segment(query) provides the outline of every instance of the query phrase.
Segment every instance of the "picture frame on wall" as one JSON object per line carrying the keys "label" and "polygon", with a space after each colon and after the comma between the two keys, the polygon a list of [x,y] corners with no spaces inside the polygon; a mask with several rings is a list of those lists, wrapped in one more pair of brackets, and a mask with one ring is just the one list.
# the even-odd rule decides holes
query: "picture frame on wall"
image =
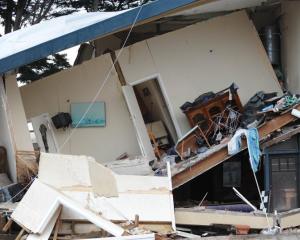
{"label": "picture frame on wall", "polygon": [[78,127],[82,128],[87,127],[105,127],[106,125],[106,109],[105,102],[101,101],[96,101],[98,102],[91,103],[89,102],[71,103],[71,111],[72,123],[72,127]]}

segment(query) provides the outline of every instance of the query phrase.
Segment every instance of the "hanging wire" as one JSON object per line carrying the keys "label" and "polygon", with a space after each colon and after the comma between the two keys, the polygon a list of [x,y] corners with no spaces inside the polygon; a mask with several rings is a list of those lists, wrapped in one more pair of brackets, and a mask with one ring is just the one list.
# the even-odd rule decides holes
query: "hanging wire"
{"label": "hanging wire", "polygon": [[[58,152],[69,142],[72,136],[79,126],[85,117],[91,109],[91,108],[96,101],[99,96],[102,92],[104,88],[104,87],[108,81],[117,61],[121,55],[126,45],[134,27],[143,8],[143,5],[141,5],[133,22],[122,46],[116,57],[103,82],[99,87],[94,97],[93,97],[91,102],[79,121],[70,133],[70,134],[60,147],[59,146]],[[26,186],[25,186],[17,193],[4,203],[4,204],[12,201],[13,200],[28,188],[32,183],[38,176],[37,174],[36,176],[32,178]]]}

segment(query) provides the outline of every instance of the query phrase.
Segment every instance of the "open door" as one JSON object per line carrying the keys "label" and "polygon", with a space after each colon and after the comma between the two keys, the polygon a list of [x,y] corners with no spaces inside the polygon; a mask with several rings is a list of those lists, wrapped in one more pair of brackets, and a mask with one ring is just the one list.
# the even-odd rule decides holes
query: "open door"
{"label": "open door", "polygon": [[148,158],[150,160],[148,161],[156,159],[153,149],[143,118],[134,91],[132,86],[128,85],[122,87],[123,92],[131,117],[132,120],[136,131],[138,142],[143,156]]}
{"label": "open door", "polygon": [[58,151],[58,146],[53,129],[51,120],[48,113],[45,113],[38,116],[31,118],[30,120],[32,123],[33,128],[36,138],[38,144],[41,152],[53,153],[57,153]]}

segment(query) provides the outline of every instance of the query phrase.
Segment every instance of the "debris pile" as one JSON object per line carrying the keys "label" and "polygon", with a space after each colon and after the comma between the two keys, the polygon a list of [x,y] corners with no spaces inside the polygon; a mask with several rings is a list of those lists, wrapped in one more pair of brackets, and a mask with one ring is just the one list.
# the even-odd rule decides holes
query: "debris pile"
{"label": "debris pile", "polygon": [[[92,157],[43,153],[39,157],[38,175],[34,176],[35,169],[31,171],[32,178],[26,188],[19,184],[11,184],[2,173],[1,177],[3,184],[0,192],[3,205],[2,215],[9,220],[3,228],[6,233],[12,226],[20,228],[17,238],[36,239],[81,239],[95,238],[100,239],[153,239],[158,236],[162,239],[167,238],[221,235],[231,233],[239,235],[253,233],[274,234],[300,226],[299,209],[277,212],[276,208],[271,206],[271,194],[262,185],[259,176],[262,171],[262,160],[265,149],[291,138],[300,132],[299,118],[300,102],[298,97],[287,93],[280,97],[273,93],[257,92],[243,108],[239,99],[236,85],[232,83],[230,87],[217,93],[210,92],[199,96],[193,103],[187,102],[181,108],[189,120],[192,129],[172,147],[166,151],[162,149],[156,152],[158,159],[149,165],[149,160],[143,157],[132,157],[125,153],[105,166],[98,163]],[[206,189],[200,201],[188,200],[186,205],[176,197],[178,189],[184,188],[186,184],[223,164],[223,185],[232,192],[233,196],[220,200],[211,196],[212,187]],[[248,157],[248,172],[256,193],[249,195],[241,186],[242,175],[238,173],[240,164],[228,165],[223,162],[231,162],[235,157],[239,162]],[[166,138],[166,132],[158,121],[151,130],[157,137]],[[165,144],[156,144],[153,138],[153,147],[158,149]],[[6,202],[13,198],[15,203],[7,207]],[[15,199],[16,192],[20,193]]]}
{"label": "debris pile", "polygon": [[[48,239],[53,232],[53,240],[63,236],[79,239],[83,236],[88,237],[87,230],[92,227],[86,224],[93,223],[93,235],[98,237],[103,236],[114,236],[120,239],[127,235],[124,239],[154,239],[155,231],[164,234],[173,233],[174,219],[173,199],[170,187],[170,177],[122,175],[115,174],[109,169],[99,164],[91,157],[42,153],[40,158],[39,175],[33,182],[24,196],[11,215],[9,225],[12,220],[21,227],[20,236],[27,234],[27,239]],[[67,222],[78,225],[70,234],[66,232]]]}

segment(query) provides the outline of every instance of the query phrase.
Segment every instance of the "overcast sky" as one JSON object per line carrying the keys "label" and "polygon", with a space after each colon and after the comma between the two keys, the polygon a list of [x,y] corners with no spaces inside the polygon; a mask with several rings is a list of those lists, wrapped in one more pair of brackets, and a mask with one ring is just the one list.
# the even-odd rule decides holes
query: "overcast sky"
{"label": "overcast sky", "polygon": [[76,58],[78,51],[79,45],[74,47],[73,47],[66,50],[61,51],[60,53],[64,53],[67,54],[67,58],[68,58],[70,64],[73,65],[74,62]]}
{"label": "overcast sky", "polygon": [[[61,51],[60,53],[66,53],[70,64],[73,65],[74,62],[76,58],[79,46],[75,46],[75,47],[70,48],[66,50]],[[0,26],[0,34],[3,35],[4,33],[4,28],[1,24]]]}

